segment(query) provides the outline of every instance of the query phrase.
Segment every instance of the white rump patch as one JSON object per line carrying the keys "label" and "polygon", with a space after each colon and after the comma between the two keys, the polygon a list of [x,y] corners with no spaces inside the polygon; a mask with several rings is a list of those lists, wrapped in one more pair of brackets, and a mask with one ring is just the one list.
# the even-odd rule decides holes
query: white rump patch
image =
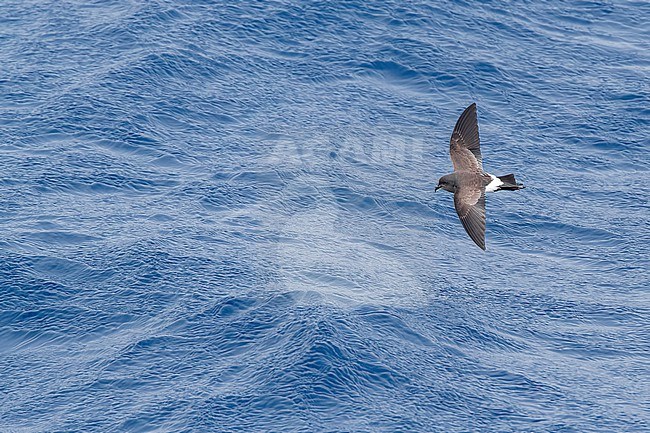
{"label": "white rump patch", "polygon": [[504,184],[499,178],[493,175],[489,174],[492,180],[486,187],[486,192],[493,192],[497,191],[500,186]]}

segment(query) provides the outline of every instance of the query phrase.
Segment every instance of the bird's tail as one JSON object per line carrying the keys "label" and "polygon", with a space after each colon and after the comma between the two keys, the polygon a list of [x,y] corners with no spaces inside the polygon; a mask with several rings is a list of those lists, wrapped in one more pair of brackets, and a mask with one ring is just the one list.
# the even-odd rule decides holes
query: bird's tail
{"label": "bird's tail", "polygon": [[517,190],[525,188],[526,187],[522,184],[516,182],[514,174],[509,174],[507,175],[497,177],[503,182],[503,183],[504,184],[499,186],[499,190]]}

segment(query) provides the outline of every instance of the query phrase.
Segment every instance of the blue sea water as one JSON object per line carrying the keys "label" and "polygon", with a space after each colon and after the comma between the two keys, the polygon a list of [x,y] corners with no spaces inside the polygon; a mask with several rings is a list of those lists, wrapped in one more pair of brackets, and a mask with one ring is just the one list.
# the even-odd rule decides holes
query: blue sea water
{"label": "blue sea water", "polygon": [[[650,25],[650,3],[642,1],[347,1],[343,2],[81,1],[5,1],[0,8],[0,432],[207,432],[608,432],[647,431],[650,427]],[[449,193],[433,193],[438,177],[451,171],[447,144],[457,116],[472,102],[477,102],[485,169],[500,175],[514,172],[527,189],[487,196],[487,252],[478,249],[461,228]]]}

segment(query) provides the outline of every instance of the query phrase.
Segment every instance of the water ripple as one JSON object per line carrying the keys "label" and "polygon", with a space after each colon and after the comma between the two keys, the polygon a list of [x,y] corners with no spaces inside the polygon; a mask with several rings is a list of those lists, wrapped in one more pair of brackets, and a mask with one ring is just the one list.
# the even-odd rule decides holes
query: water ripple
{"label": "water ripple", "polygon": [[[643,406],[647,392],[648,243],[648,92],[647,3],[632,1],[407,3],[394,1],[225,3],[158,0],[146,3],[11,1],[4,2],[0,25],[0,163],[3,169],[0,181],[0,370],[0,420],[7,431],[491,431],[648,431],[648,418]],[[487,253],[478,251],[461,227],[450,194],[432,194],[437,178],[450,170],[448,136],[461,109],[477,101],[485,168],[497,174],[514,172],[528,187],[517,194],[492,194],[487,201]]]}

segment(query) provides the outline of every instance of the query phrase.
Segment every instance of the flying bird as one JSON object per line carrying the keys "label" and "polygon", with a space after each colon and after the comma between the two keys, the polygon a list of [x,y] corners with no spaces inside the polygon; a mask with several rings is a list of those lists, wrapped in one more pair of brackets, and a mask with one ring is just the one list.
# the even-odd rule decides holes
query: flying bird
{"label": "flying bird", "polygon": [[465,109],[459,118],[454,128],[450,141],[450,156],[454,168],[454,172],[441,177],[435,191],[441,188],[454,194],[454,203],[456,211],[466,231],[471,238],[481,249],[485,250],[485,193],[503,190],[516,190],[523,189],[524,185],[516,182],[514,174],[510,174],[503,176],[495,176],[484,171],[482,165],[479,137],[476,104],[474,103]]}

